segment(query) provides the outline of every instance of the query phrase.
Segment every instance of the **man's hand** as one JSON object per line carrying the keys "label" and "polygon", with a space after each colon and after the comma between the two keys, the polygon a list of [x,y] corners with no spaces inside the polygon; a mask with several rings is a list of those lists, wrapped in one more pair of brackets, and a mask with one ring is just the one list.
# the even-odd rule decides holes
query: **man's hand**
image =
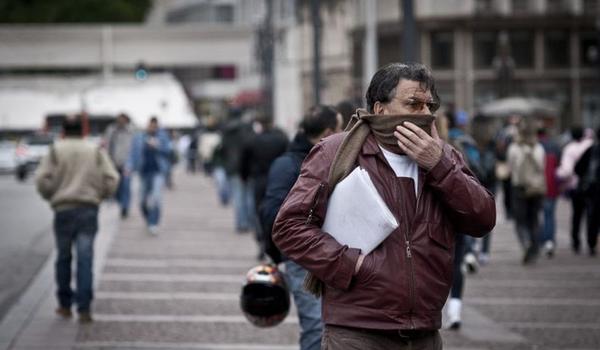
{"label": "man's hand", "polygon": [[359,271],[361,267],[365,257],[365,255],[360,254],[358,258],[357,262],[355,266],[354,275],[356,275]]}
{"label": "man's hand", "polygon": [[439,136],[435,123],[432,123],[431,130],[432,136],[429,135],[415,124],[408,122],[404,122],[403,125],[398,125],[394,134],[398,141],[399,146],[409,158],[413,159],[419,166],[427,170],[431,169],[438,163],[442,156],[442,146],[443,142]]}

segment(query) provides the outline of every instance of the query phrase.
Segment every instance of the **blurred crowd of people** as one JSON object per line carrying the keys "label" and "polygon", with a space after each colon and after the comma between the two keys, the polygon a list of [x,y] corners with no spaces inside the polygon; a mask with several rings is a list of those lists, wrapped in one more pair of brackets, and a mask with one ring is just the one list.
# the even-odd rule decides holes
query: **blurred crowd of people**
{"label": "blurred crowd of people", "polygon": [[[539,120],[529,116],[510,115],[506,118],[502,127],[491,133],[476,125],[489,123],[485,116],[477,115],[470,121],[465,112],[453,110],[451,105],[443,115],[438,116],[437,122],[448,127],[442,126],[446,140],[462,153],[470,168],[484,186],[492,193],[497,194],[497,187],[501,188],[505,219],[514,221],[515,232],[523,253],[522,262],[525,266],[534,263],[542,254],[550,258],[554,256],[557,245],[556,238],[556,208],[558,199],[562,196],[571,202],[571,248],[574,254],[580,254],[582,250],[580,235],[582,218],[586,219],[587,254],[593,258],[597,253],[597,240],[599,229],[599,188],[600,174],[598,166],[600,159],[600,129],[595,133],[591,130],[576,126],[572,127],[569,134],[558,135]],[[450,299],[447,308],[450,329],[459,329],[462,293],[465,273],[476,273],[480,267],[490,262],[490,247],[492,232],[479,241],[467,236],[457,240],[455,252],[454,281]]]}
{"label": "blurred crowd of people", "polygon": [[[322,139],[345,129],[357,108],[351,101],[343,101],[336,106],[319,105],[310,108],[298,126],[297,132],[290,141],[285,132],[273,125],[272,119],[233,108],[223,122],[211,116],[206,117],[200,127],[180,137],[160,127],[158,119],[153,116],[144,130],[136,132],[126,114],[121,114],[105,133],[101,146],[118,174],[114,198],[119,202],[122,218],[128,218],[131,204],[131,177],[137,171],[140,182],[139,203],[149,234],[156,235],[159,231],[163,187],[172,185],[171,173],[175,164],[183,158],[188,174],[202,172],[213,179],[220,203],[225,206],[232,204],[237,234],[254,233],[258,247],[257,260],[284,264],[286,281],[298,306],[302,349],[319,348],[322,329],[320,300],[306,291],[301,285],[308,271],[281,254],[272,241],[271,232],[280,207],[299,176],[302,163],[314,145]],[[592,131],[573,126],[568,142],[534,118],[514,115],[507,117],[501,129],[489,131],[489,118],[479,115],[471,117],[465,112],[448,105],[436,113],[436,124],[441,138],[458,150],[471,171],[483,186],[494,195],[501,190],[505,219],[514,221],[516,235],[523,252],[522,263],[526,265],[536,262],[541,254],[552,258],[556,249],[556,204],[561,195],[568,198],[572,207],[571,234],[571,249],[576,255],[583,251],[580,235],[582,218],[586,217],[587,253],[595,257],[600,218],[600,165],[600,129],[595,137]],[[460,329],[465,273],[474,273],[491,261],[491,232],[478,239],[456,231],[453,284],[447,308],[450,329]],[[81,198],[59,199],[49,174],[56,151],[63,152],[65,147],[58,143],[38,170],[38,188],[59,212],[65,203],[81,202]],[[73,293],[64,285],[59,291],[60,308],[56,312],[69,317]],[[64,233],[68,238],[60,238],[63,220],[57,216],[57,239],[65,243],[64,254],[77,235],[72,233]],[[90,287],[81,291],[81,312],[89,316]],[[58,280],[66,280],[70,256],[64,255],[63,268],[57,268]],[[97,215],[97,197],[91,203],[90,221]],[[90,278],[83,274],[81,283],[88,286]],[[107,197],[111,189],[102,189],[103,196]],[[78,243],[82,250],[87,246],[83,243]],[[93,236],[94,228],[86,234]]]}

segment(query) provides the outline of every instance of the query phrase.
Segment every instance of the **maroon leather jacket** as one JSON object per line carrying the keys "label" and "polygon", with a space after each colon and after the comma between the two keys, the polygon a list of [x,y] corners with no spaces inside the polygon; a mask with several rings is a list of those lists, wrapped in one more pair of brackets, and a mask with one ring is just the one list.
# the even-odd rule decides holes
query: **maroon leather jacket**
{"label": "maroon leather jacket", "polygon": [[[481,236],[491,231],[495,224],[496,213],[494,198],[475,178],[457,151],[448,145],[444,145],[442,159],[429,171],[419,170],[418,193],[416,199],[412,179],[397,178],[385,159],[373,136],[369,134],[357,159],[358,165],[367,170],[378,191],[400,224],[376,249],[366,256],[358,273],[353,274],[360,251],[338,243],[334,238],[320,228],[326,213],[329,190],[327,182],[329,170],[336,152],[345,134],[338,134],[325,139],[314,147],[303,164],[300,176],[281,207],[273,229],[273,240],[285,255],[314,274],[326,284],[322,302],[322,319],[327,324],[372,329],[439,329],[441,325],[441,311],[451,287],[455,231],[474,236]],[[366,216],[371,208],[365,208]]]}

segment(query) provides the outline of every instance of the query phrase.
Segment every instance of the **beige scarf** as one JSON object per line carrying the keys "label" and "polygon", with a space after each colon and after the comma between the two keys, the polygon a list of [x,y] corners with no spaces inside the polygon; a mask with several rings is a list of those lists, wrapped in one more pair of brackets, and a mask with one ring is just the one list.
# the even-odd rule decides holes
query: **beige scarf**
{"label": "beige scarf", "polygon": [[[328,176],[329,194],[333,192],[335,186],[353,171],[355,162],[362,147],[369,133],[372,132],[378,143],[384,148],[392,152],[399,154],[403,154],[394,135],[397,126],[406,121],[413,123],[425,130],[430,135],[431,125],[435,118],[433,115],[375,115],[369,114],[365,109],[358,109],[356,113],[352,118],[346,129],[348,133],[344,138],[336,153]],[[322,294],[323,286],[323,282],[318,279],[309,272],[306,277],[304,282],[304,286],[306,290],[318,297]]]}

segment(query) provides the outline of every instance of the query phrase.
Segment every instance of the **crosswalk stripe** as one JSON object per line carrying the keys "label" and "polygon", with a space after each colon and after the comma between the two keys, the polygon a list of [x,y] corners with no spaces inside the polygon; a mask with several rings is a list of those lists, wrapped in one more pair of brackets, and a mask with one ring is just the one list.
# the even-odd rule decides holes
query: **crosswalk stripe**
{"label": "crosswalk stripe", "polygon": [[234,293],[198,293],[174,292],[170,293],[152,292],[110,292],[103,291],[95,293],[95,299],[121,299],[144,300],[224,300],[226,301],[239,300],[239,295]]}
{"label": "crosswalk stripe", "polygon": [[219,283],[243,283],[245,276],[243,275],[233,275],[217,274],[213,275],[201,274],[155,274],[133,273],[104,273],[101,279],[104,281],[120,281],[143,282],[196,282]]}
{"label": "crosswalk stripe", "polygon": [[257,264],[257,262],[253,260],[236,260],[214,259],[136,259],[114,258],[108,260],[104,266],[133,267],[200,267],[230,267],[249,268]]}
{"label": "crosswalk stripe", "polygon": [[[229,316],[223,315],[153,315],[109,314],[94,314],[95,321],[102,322],[137,322],[186,323],[242,323],[249,324],[249,322],[244,316],[230,315]],[[297,317],[288,317],[282,322],[285,324],[298,324],[298,321]]]}
{"label": "crosswalk stripe", "polygon": [[480,306],[485,305],[515,305],[538,306],[582,306],[589,307],[600,306],[600,299],[581,299],[559,298],[518,298],[486,297],[468,297],[464,302],[469,305],[476,305]]}
{"label": "crosswalk stripe", "polygon": [[299,349],[298,345],[273,345],[251,344],[224,344],[202,343],[177,343],[143,342],[126,342],[108,341],[104,342],[99,341],[95,342],[81,342],[76,344],[75,348],[99,348],[122,349],[151,349],[174,350],[182,349],[201,350],[297,350]]}

